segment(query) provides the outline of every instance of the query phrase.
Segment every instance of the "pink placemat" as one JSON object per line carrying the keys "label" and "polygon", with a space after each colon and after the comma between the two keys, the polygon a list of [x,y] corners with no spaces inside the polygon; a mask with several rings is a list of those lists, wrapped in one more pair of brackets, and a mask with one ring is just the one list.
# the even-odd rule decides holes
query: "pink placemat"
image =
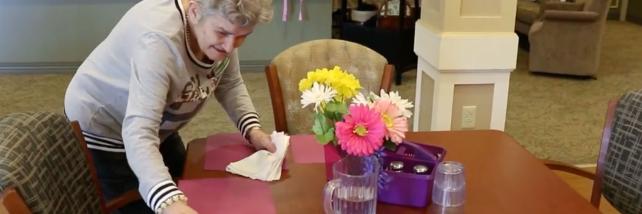
{"label": "pink placemat", "polygon": [[226,177],[224,178],[217,178],[186,180],[181,180],[178,185],[180,190],[184,192],[188,198],[188,205],[201,214],[216,213],[226,213],[251,214],[262,213],[269,214],[276,213],[276,209],[274,203],[271,192],[267,183],[238,177]]}
{"label": "pink placemat", "polygon": [[[224,133],[222,134],[216,134],[207,138],[204,165],[204,169],[209,170],[219,170],[224,171],[228,164],[241,160],[253,154],[256,150],[246,142],[246,140],[237,133]],[[288,170],[286,162],[283,162],[282,167],[283,170]]]}
{"label": "pink placemat", "polygon": [[238,133],[218,133],[220,134],[215,134],[208,137],[206,145],[207,145],[207,148],[213,148],[219,146],[227,145],[232,144],[247,144],[246,140]]}
{"label": "pink placemat", "polygon": [[229,163],[237,161],[249,156],[255,152],[254,148],[247,144],[240,134],[217,134],[212,136],[208,137],[206,145],[206,150],[204,164],[204,169],[209,170],[224,170]]}
{"label": "pink placemat", "polygon": [[290,137],[290,141],[293,158],[296,163],[325,163],[324,149],[322,145],[317,142],[313,135],[295,135]]}

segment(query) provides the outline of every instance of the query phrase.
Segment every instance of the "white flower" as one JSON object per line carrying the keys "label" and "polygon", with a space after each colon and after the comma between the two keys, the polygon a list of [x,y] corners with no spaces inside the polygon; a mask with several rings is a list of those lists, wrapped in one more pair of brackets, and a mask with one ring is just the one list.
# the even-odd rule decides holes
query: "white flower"
{"label": "white flower", "polygon": [[319,113],[321,105],[324,103],[331,101],[337,93],[333,88],[314,82],[313,87],[303,92],[301,96],[301,104],[304,106],[301,108],[304,108],[311,104],[314,104],[314,111]]}
{"label": "white flower", "polygon": [[373,104],[371,100],[367,97],[361,93],[359,93],[353,98],[352,103],[353,104],[360,104],[367,105],[371,107]]}
{"label": "white flower", "polygon": [[391,92],[389,94],[387,93],[382,89],[380,92],[380,97],[373,93],[370,95],[375,97],[374,100],[382,99],[386,99],[389,100],[402,111],[402,115],[406,118],[410,118],[412,116],[412,112],[409,109],[415,106],[414,105],[406,99],[402,99],[399,95],[397,91]]}

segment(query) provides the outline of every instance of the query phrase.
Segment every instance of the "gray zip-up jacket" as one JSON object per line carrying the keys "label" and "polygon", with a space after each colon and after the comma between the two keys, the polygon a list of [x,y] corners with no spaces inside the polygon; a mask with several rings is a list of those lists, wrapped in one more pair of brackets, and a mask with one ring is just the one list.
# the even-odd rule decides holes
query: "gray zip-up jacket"
{"label": "gray zip-up jacket", "polygon": [[97,46],[79,68],[68,86],[65,97],[65,112],[70,119],[79,121],[86,141],[90,149],[112,152],[125,152],[129,164],[139,181],[139,190],[146,203],[155,211],[165,200],[182,193],[176,186],[164,164],[158,148],[165,138],[177,131],[191,120],[201,108],[209,97],[213,94],[245,137],[250,128],[260,126],[258,116],[240,74],[236,49],[227,59],[209,64],[198,60],[185,43],[185,18],[180,1],[170,0],[156,0],[154,1],[142,1],[130,9],[122,18],[103,42]]}

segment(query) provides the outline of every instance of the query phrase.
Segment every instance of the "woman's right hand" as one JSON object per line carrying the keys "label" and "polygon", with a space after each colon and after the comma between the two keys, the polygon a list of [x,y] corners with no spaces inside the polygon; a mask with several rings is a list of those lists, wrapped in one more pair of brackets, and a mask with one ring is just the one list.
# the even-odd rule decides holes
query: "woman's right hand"
{"label": "woman's right hand", "polygon": [[162,214],[197,214],[197,212],[195,210],[188,206],[186,202],[184,201],[178,201],[171,204],[167,207],[163,209]]}

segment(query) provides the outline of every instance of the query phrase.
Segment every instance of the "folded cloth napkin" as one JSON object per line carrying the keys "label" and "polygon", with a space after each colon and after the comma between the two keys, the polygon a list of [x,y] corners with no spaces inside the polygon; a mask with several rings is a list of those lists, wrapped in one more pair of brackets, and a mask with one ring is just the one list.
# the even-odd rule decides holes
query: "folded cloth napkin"
{"label": "folded cloth napkin", "polygon": [[273,132],[271,135],[271,139],[276,147],[276,153],[270,153],[269,151],[263,150],[258,151],[247,157],[241,160],[231,163],[226,167],[226,171],[254,179],[266,181],[280,180],[282,165],[288,146],[289,148],[289,142],[290,136],[288,136],[282,132]]}

